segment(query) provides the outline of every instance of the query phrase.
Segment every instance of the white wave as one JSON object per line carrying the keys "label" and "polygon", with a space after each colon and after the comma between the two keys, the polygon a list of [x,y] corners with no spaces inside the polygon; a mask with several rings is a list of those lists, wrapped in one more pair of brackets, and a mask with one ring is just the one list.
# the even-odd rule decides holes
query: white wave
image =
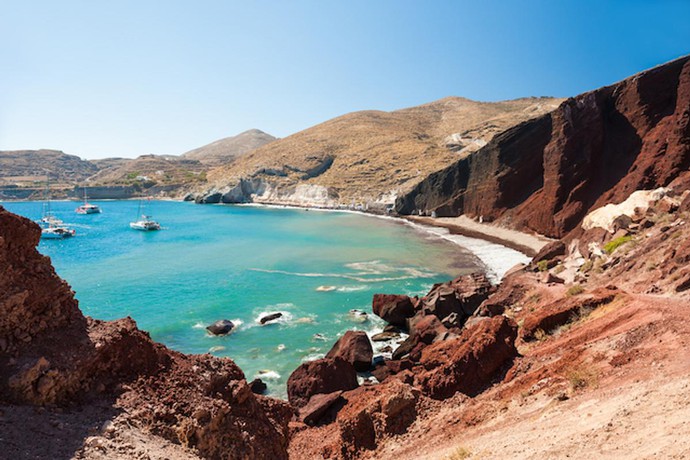
{"label": "white wave", "polygon": [[318,286],[315,290],[319,292],[326,292],[333,291],[339,288],[335,287],[337,286],[321,285],[323,286]]}
{"label": "white wave", "polygon": [[366,290],[370,288],[370,286],[366,285],[361,285],[357,286],[345,286],[337,287],[336,290],[338,292],[354,292]]}
{"label": "white wave", "polygon": [[287,347],[283,344],[279,344],[276,348],[276,351],[281,352],[285,350],[286,348]]}
{"label": "white wave", "polygon": [[393,276],[374,278],[368,278],[360,275],[323,273],[313,273],[291,272],[283,270],[278,270],[255,268],[249,268],[249,270],[258,272],[280,274],[291,276],[309,277],[340,278],[352,280],[365,283],[377,282],[394,281],[419,278],[426,278],[434,276],[436,274],[423,272],[412,268],[404,268],[400,270],[406,272],[399,276]]}
{"label": "white wave", "polygon": [[255,376],[255,378],[259,378],[263,380],[278,380],[282,377],[281,376],[278,372],[271,370],[259,370]]}
{"label": "white wave", "polygon": [[307,362],[312,361],[323,358],[325,354],[321,353],[314,353],[303,357],[301,361],[303,362]]}
{"label": "white wave", "polygon": [[192,328],[199,329],[203,329],[207,326],[200,322],[196,322],[192,327]]}
{"label": "white wave", "polygon": [[223,346],[214,346],[209,349],[210,354],[211,353],[215,353],[216,352],[223,351],[227,348]]}

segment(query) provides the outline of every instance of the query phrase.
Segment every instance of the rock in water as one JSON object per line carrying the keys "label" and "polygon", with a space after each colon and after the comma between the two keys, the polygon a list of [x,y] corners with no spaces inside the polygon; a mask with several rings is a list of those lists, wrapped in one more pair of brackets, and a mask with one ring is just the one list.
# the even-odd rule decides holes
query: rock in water
{"label": "rock in water", "polygon": [[398,327],[405,328],[407,319],[415,315],[414,300],[407,296],[400,295],[375,294],[373,298],[372,307],[374,313],[389,323]]}
{"label": "rock in water", "polygon": [[249,385],[252,392],[256,394],[264,394],[267,389],[267,385],[260,379],[256,377]]}
{"label": "rock in water", "polygon": [[358,372],[366,372],[371,368],[373,356],[373,350],[370,342],[365,332],[361,331],[347,331],[335,344],[331,350],[326,354],[326,358],[334,358],[338,357],[350,362]]}
{"label": "rock in water", "polygon": [[271,313],[259,319],[260,324],[263,325],[271,321],[281,318],[284,315],[280,312],[274,312],[276,313]]}
{"label": "rock in water", "polygon": [[234,325],[231,321],[227,320],[220,320],[206,327],[209,332],[214,335],[225,335],[229,333],[234,327]]}

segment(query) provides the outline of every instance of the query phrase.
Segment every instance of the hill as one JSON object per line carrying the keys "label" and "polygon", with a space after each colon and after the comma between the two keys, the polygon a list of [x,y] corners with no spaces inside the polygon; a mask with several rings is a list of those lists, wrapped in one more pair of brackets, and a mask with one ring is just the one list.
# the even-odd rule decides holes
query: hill
{"label": "hill", "polygon": [[74,155],[65,154],[63,151],[42,149],[35,150],[0,151],[0,185],[30,185],[36,182],[45,182],[49,175],[50,181],[56,183],[71,183],[82,182],[97,172],[98,168],[95,164]]}
{"label": "hill", "polygon": [[154,182],[159,185],[174,184],[186,185],[192,183],[205,181],[205,173],[208,168],[199,161],[171,155],[143,155],[135,159],[109,159],[99,160],[95,163],[103,169],[89,178],[90,183],[107,185],[118,184],[130,184],[136,182]]}
{"label": "hill", "polygon": [[194,149],[183,154],[181,156],[187,159],[196,160],[208,166],[220,166],[230,163],[239,157],[250,151],[272,142],[277,139],[271,135],[257,129],[252,129],[233,136],[218,140],[204,146]]}
{"label": "hill", "polygon": [[347,114],[263,146],[245,155],[230,165],[212,169],[208,174],[210,187],[200,190],[199,202],[240,202],[247,201],[328,206],[359,204],[390,204],[396,195],[408,191],[429,174],[468,155],[487,143],[496,134],[510,127],[555,109],[561,100],[550,98],[529,98],[493,103],[473,101],[457,97],[450,97],[424,105],[390,112],[366,111]]}

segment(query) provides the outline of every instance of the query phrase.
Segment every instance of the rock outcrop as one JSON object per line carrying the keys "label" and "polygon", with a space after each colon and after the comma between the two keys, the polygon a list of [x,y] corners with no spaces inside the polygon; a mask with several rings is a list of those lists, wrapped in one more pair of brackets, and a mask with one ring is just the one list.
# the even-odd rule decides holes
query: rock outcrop
{"label": "rock outcrop", "polygon": [[109,322],[93,320],[82,315],[68,285],[55,274],[48,258],[39,254],[35,248],[40,236],[40,228],[31,221],[12,214],[0,207],[0,404],[30,404],[44,406],[79,406],[95,400],[108,402],[124,410],[129,422],[165,439],[193,449],[205,458],[287,458],[287,425],[293,411],[286,403],[254,395],[239,368],[229,359],[218,359],[208,355],[194,356],[182,355],[154,342],[129,318]]}
{"label": "rock outcrop", "polygon": [[568,99],[554,112],[516,126],[502,133],[477,152],[430,176],[396,202],[396,211],[402,214],[433,211],[439,216],[469,215],[559,238],[572,231],[579,232],[579,223],[588,212],[605,204],[622,202],[635,190],[656,188],[670,185],[674,180],[687,182],[690,163],[690,57],[686,56],[629,78],[619,83]]}

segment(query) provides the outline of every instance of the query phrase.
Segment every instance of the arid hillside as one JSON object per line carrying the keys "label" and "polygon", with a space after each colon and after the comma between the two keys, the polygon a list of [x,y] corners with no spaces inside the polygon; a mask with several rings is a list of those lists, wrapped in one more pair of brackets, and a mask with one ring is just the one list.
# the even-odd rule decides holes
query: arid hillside
{"label": "arid hillside", "polygon": [[97,172],[99,167],[74,155],[70,155],[58,150],[20,150],[18,151],[0,151],[0,185],[31,185],[37,182],[45,182],[47,177],[54,183],[73,183],[83,181]]}
{"label": "arid hillside", "polygon": [[95,163],[103,168],[88,179],[90,183],[102,185],[129,184],[137,182],[154,182],[161,185],[170,184],[187,184],[205,181],[205,174],[208,167],[197,160],[190,159],[169,155],[145,155],[132,159],[111,159],[99,160]]}
{"label": "arid hillside", "polygon": [[229,164],[241,156],[251,151],[276,140],[274,136],[257,129],[252,129],[233,136],[218,140],[206,145],[187,152],[181,155],[184,159],[196,160],[205,165],[212,166],[220,166]]}
{"label": "arid hillside", "polygon": [[200,193],[201,202],[237,202],[248,201],[329,206],[374,203],[392,203],[394,196],[410,189],[429,174],[469,154],[484,145],[496,134],[523,121],[537,117],[556,108],[561,100],[549,98],[529,98],[493,103],[478,102],[456,97],[449,97],[432,103],[392,112],[368,111],[351,113],[328,121],[256,149],[229,166],[213,169],[208,175],[211,187]]}

